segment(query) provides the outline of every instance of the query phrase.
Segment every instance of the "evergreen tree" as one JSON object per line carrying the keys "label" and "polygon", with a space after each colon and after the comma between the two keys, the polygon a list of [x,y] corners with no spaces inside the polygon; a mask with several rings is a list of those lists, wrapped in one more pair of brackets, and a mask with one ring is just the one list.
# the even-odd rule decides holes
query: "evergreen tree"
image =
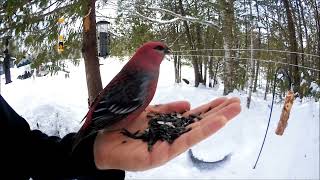
{"label": "evergreen tree", "polygon": [[[8,35],[12,36],[14,41],[20,45],[18,51],[22,57],[27,53],[32,54],[35,68],[43,63],[52,62],[53,65],[57,65],[59,60],[64,59],[76,59],[80,58],[82,53],[85,62],[89,101],[90,103],[102,89],[96,46],[96,31],[95,0],[76,0],[72,1],[50,0],[8,0],[0,3],[0,17],[1,21],[0,28],[0,38]],[[58,39],[63,45],[63,51],[58,52]]]}

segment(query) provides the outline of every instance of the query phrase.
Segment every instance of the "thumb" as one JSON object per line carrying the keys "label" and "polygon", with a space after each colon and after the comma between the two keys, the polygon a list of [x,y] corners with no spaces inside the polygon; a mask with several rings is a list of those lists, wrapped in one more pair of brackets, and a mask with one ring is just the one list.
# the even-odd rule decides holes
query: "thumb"
{"label": "thumb", "polygon": [[147,111],[155,113],[170,113],[174,112],[183,113],[190,110],[190,103],[186,101],[177,101],[173,102],[164,104],[151,105],[146,108]]}

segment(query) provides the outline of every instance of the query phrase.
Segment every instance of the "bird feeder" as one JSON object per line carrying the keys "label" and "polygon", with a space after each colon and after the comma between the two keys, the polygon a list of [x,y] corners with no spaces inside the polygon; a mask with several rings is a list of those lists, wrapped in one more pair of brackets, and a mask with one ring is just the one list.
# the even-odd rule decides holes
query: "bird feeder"
{"label": "bird feeder", "polygon": [[63,28],[64,22],[64,18],[62,17],[58,19],[58,26],[60,33],[59,31],[58,40],[58,53],[62,53],[64,50],[64,35],[65,33]]}
{"label": "bird feeder", "polygon": [[59,35],[58,38],[58,52],[60,53],[64,51],[64,39],[63,35]]}
{"label": "bird feeder", "polygon": [[103,57],[105,57],[109,55],[110,53],[110,35],[109,28],[110,22],[106,21],[99,21],[96,23],[97,27],[97,42],[98,56]]}

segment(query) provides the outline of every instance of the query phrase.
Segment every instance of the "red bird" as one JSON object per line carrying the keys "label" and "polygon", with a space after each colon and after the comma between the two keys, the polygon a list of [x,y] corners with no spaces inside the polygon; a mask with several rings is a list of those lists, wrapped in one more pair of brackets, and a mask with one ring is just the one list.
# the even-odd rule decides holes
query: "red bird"
{"label": "red bird", "polygon": [[122,69],[99,94],[91,105],[85,118],[85,122],[77,134],[74,143],[73,149],[85,138],[98,131],[104,129],[110,129],[111,126],[119,122],[135,120],[150,103],[155,93],[157,85],[160,65],[165,55],[170,53],[170,49],[163,42],[147,42],[140,47],[134,55]]}

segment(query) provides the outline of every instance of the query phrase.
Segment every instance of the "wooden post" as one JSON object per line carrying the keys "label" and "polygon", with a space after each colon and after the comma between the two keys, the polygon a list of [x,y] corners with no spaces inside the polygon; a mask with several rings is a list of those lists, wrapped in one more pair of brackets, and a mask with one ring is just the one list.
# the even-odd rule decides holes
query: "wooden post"
{"label": "wooden post", "polygon": [[285,98],[285,102],[284,105],[277,128],[275,133],[280,136],[282,136],[287,125],[290,114],[291,109],[293,105],[294,97],[294,92],[290,90],[289,90]]}

